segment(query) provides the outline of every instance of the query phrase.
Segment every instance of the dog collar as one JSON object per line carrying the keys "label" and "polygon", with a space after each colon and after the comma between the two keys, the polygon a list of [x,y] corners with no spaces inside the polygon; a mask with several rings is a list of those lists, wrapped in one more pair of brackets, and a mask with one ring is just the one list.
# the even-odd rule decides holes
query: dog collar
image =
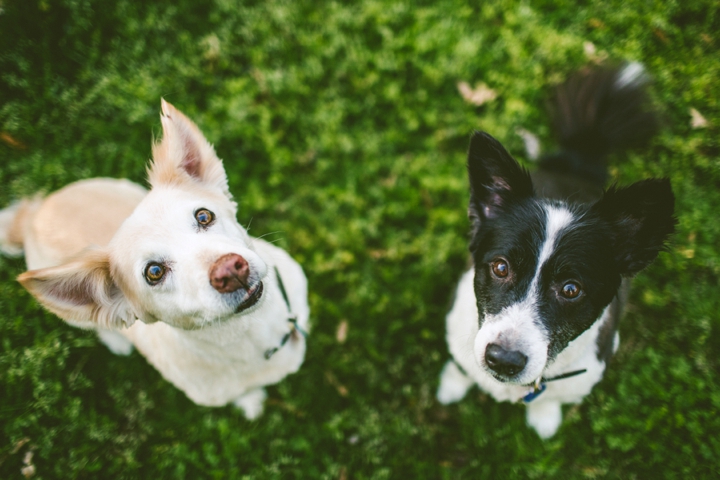
{"label": "dog collar", "polygon": [[525,403],[529,403],[534,400],[546,390],[546,383],[549,382],[569,378],[586,372],[586,369],[581,369],[548,378],[542,377],[538,378],[531,386],[531,390],[520,400]]}
{"label": "dog collar", "polygon": [[297,317],[292,311],[285,287],[277,267],[273,267],[281,294],[287,307],[288,313],[287,321],[291,324],[291,328],[289,332],[285,334],[281,340],[280,345],[276,347],[268,349],[264,352],[264,358],[268,360],[279,350],[280,350],[296,332],[300,333],[304,338],[307,338],[307,332],[302,329],[297,322]]}

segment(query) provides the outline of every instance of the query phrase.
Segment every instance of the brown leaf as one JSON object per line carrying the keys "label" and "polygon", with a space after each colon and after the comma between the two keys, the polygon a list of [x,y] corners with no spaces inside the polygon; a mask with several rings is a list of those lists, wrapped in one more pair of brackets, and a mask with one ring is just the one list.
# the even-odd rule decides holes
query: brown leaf
{"label": "brown leaf", "polygon": [[709,124],[707,120],[699,111],[694,108],[690,108],[689,112],[691,116],[691,127],[694,129],[706,128]]}
{"label": "brown leaf", "polygon": [[336,335],[336,339],[338,343],[342,344],[346,342],[348,331],[349,326],[347,320],[342,320],[339,324],[337,328]]}
{"label": "brown leaf", "polygon": [[457,83],[458,90],[464,100],[469,103],[478,106],[482,105],[493,100],[497,97],[497,93],[495,90],[491,89],[484,83],[477,83],[474,89],[465,80]]}
{"label": "brown leaf", "polygon": [[339,395],[343,397],[347,397],[349,393],[348,389],[338,381],[336,377],[330,371],[326,371],[325,374],[326,379],[331,386],[335,387]]}
{"label": "brown leaf", "polygon": [[14,148],[19,149],[25,149],[28,147],[18,140],[13,137],[7,132],[0,132],[0,139],[8,145]]}

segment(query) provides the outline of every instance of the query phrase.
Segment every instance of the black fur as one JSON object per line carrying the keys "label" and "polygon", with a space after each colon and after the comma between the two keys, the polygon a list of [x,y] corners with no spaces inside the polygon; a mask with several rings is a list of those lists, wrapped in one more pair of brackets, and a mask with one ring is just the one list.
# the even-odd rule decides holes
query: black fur
{"label": "black fur", "polygon": [[[551,360],[574,339],[591,326],[617,294],[623,276],[633,275],[646,266],[655,258],[674,227],[672,192],[667,179],[647,180],[622,189],[612,188],[595,204],[565,204],[534,197],[526,173],[516,164],[509,167],[505,149],[495,147],[489,155],[469,154],[472,192],[470,207],[474,225],[471,242],[471,249],[476,268],[475,289],[481,321],[487,315],[493,315],[526,297],[537,268],[539,254],[545,240],[547,207],[561,207],[572,211],[575,220],[557,235],[552,255],[547,259],[539,273],[537,303],[540,319],[551,340],[549,352]],[[512,274],[500,280],[491,273],[491,263],[500,257],[508,261]],[[563,285],[570,280],[579,283],[583,293],[576,299],[568,300],[559,295]],[[471,146],[490,144],[487,134],[476,134]]]}
{"label": "black fur", "polygon": [[556,89],[551,107],[551,111],[556,136],[561,147],[560,151],[541,159],[541,169],[570,175],[603,186],[607,179],[606,156],[612,152],[645,145],[657,133],[658,123],[656,114],[650,105],[646,91],[647,77],[643,75],[624,85],[618,85],[618,79],[623,70],[619,68],[603,67],[585,68],[576,73]]}

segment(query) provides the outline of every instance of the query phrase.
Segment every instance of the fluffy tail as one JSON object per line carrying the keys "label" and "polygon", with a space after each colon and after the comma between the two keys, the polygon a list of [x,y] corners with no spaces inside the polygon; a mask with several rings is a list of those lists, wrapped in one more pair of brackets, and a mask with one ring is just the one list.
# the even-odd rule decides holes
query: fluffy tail
{"label": "fluffy tail", "polygon": [[33,211],[39,204],[39,199],[27,199],[14,203],[4,209],[0,210],[0,253],[13,257],[23,255],[23,248],[28,220],[31,216]]}
{"label": "fluffy tail", "polygon": [[649,79],[640,63],[630,63],[618,68],[600,67],[582,69],[557,88],[551,108],[554,126],[560,147],[560,151],[542,158],[540,164],[541,168],[575,175],[603,187],[607,179],[606,159],[609,153],[645,145],[658,130],[658,119],[648,100],[646,89]]}

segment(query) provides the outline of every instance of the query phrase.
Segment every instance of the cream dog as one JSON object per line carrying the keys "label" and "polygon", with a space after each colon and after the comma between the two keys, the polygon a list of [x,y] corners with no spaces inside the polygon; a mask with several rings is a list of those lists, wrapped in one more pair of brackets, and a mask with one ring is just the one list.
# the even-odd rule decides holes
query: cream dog
{"label": "cream dog", "polygon": [[25,254],[29,270],[17,279],[49,310],[76,327],[96,329],[101,340],[116,354],[129,354],[134,346],[166,378],[198,405],[219,406],[232,402],[251,420],[262,413],[266,385],[274,384],[299,368],[304,358],[309,313],[306,278],[301,268],[286,252],[262,240],[251,238],[236,219],[237,206],[229,192],[225,171],[213,148],[194,124],[170,104],[162,100],[163,139],[153,147],[153,161],[149,168],[150,191],[125,180],[93,179],[76,182],[43,199],[26,200],[0,211],[0,247],[7,254]]}

